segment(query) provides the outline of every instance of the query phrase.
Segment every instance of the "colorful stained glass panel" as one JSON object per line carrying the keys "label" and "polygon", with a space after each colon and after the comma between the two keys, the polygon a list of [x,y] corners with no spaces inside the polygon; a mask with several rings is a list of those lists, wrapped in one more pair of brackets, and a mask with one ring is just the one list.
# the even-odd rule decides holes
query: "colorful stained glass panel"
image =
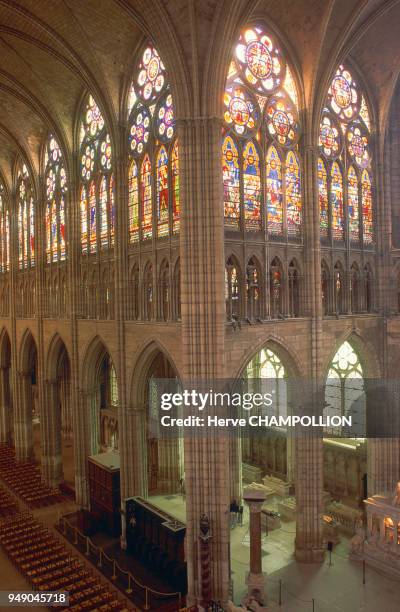
{"label": "colorful stained glass panel", "polygon": [[238,150],[232,138],[228,136],[223,140],[222,153],[222,167],[223,181],[224,203],[224,215],[226,223],[238,228],[240,216],[240,178],[239,167]]}
{"label": "colorful stained glass panel", "polygon": [[320,223],[320,236],[327,239],[329,230],[329,210],[328,189],[327,174],[324,162],[320,157],[318,160],[318,191],[319,201]]}
{"label": "colorful stained glass panel", "polygon": [[351,242],[358,243],[360,239],[359,209],[359,188],[357,175],[352,165],[348,172],[347,188],[348,204],[349,233]]}
{"label": "colorful stained glass panel", "polygon": [[286,163],[286,178],[285,182],[286,204],[287,230],[288,234],[288,238],[300,236],[302,223],[302,201],[301,190],[300,169],[297,157],[293,151],[291,151],[287,154]]}
{"label": "colorful stained glass panel", "polygon": [[152,198],[151,163],[148,155],[146,155],[142,163],[141,169],[140,186],[141,214],[141,222],[142,238],[147,239],[151,238],[153,233],[152,228],[152,221],[153,217],[152,212]]}
{"label": "colorful stained glass panel", "polygon": [[178,141],[176,140],[172,149],[171,160],[171,169],[172,191],[172,199],[173,233],[177,233],[179,231],[180,219],[180,190],[179,167],[179,152]]}
{"label": "colorful stained glass panel", "polygon": [[331,187],[330,191],[332,216],[332,231],[333,239],[339,241],[344,241],[344,229],[343,206],[343,183],[342,174],[338,164],[334,161],[331,171]]}
{"label": "colorful stained glass panel", "polygon": [[275,147],[271,146],[268,151],[266,159],[266,187],[267,209],[267,228],[270,235],[283,235],[283,204],[282,163]]}
{"label": "colorful stained glass panel", "polygon": [[371,180],[368,171],[364,170],[362,174],[361,182],[362,192],[362,216],[363,238],[364,245],[371,245],[373,242],[373,218],[372,195],[372,189]]}
{"label": "colorful stained glass panel", "polygon": [[158,236],[160,237],[167,236],[169,232],[169,201],[168,178],[168,155],[165,146],[162,146],[158,154],[157,159],[157,216]]}
{"label": "colorful stained glass panel", "polygon": [[261,184],[259,158],[255,144],[251,141],[246,144],[243,153],[243,181],[244,203],[244,213],[246,230],[257,230],[261,229]]}

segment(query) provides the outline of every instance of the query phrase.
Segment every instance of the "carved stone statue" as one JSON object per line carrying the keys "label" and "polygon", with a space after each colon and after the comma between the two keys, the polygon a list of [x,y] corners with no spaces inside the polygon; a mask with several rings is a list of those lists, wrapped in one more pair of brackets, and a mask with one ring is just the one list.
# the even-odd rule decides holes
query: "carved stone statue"
{"label": "carved stone statue", "polygon": [[396,487],[394,492],[394,496],[392,501],[392,505],[395,506],[400,506],[400,482],[397,482]]}

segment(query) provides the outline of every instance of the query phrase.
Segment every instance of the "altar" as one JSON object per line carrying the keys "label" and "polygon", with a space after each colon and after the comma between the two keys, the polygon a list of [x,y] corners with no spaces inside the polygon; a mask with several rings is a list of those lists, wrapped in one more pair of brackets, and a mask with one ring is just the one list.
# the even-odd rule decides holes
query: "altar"
{"label": "altar", "polygon": [[359,551],[360,555],[369,564],[400,579],[400,482],[396,489],[395,495],[374,495],[365,501],[367,517],[366,537]]}

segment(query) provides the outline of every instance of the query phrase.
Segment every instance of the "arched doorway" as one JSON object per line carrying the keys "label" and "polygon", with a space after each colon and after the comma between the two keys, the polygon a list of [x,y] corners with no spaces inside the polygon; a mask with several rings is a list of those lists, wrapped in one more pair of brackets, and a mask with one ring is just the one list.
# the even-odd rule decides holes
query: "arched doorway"
{"label": "arched doorway", "polygon": [[58,334],[52,341],[48,356],[48,379],[45,384],[44,416],[53,426],[46,430],[46,438],[43,451],[46,456],[43,468],[49,482],[54,486],[63,482],[70,488],[74,488],[75,476],[74,453],[74,429],[71,399],[71,388],[70,383],[71,379],[70,362],[66,346]]}
{"label": "arched doorway", "polygon": [[6,330],[4,331],[0,340],[0,423],[0,443],[10,443],[13,439],[13,406],[10,381],[11,363],[11,346],[9,336]]}
{"label": "arched doorway", "polygon": [[166,355],[159,350],[151,361],[147,374],[145,389],[146,430],[147,452],[147,472],[148,492],[149,496],[174,494],[180,492],[183,484],[183,445],[182,440],[175,436],[166,438],[154,435],[154,430],[150,425],[152,419],[158,421],[160,408],[159,397],[160,387],[156,381],[162,379],[177,379],[177,373]]}
{"label": "arched doorway", "polygon": [[339,501],[343,506],[356,507],[363,503],[365,491],[364,481],[367,470],[367,445],[364,437],[366,425],[366,398],[364,390],[364,373],[358,353],[349,341],[345,341],[339,347],[330,363],[325,389],[324,416],[347,416],[352,415],[354,432],[359,432],[358,437],[347,437],[340,427],[325,428],[325,435],[323,448],[324,458],[324,490],[328,492],[333,500]]}
{"label": "arched doorway", "polygon": [[34,459],[39,462],[41,455],[41,444],[40,413],[38,397],[38,389],[37,382],[38,370],[37,349],[35,341],[31,333],[27,332],[22,343],[20,358],[20,370],[18,374],[19,383],[18,388],[19,400],[14,413],[14,423],[16,456],[18,460]]}

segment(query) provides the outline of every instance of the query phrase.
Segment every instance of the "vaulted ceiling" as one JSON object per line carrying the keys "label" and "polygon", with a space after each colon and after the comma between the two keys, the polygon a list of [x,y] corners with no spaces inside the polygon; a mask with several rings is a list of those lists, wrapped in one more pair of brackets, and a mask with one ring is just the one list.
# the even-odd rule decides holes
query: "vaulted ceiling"
{"label": "vaulted ceiling", "polygon": [[193,109],[198,105],[197,112],[205,112],[204,102],[207,98],[211,66],[220,57],[221,69],[215,73],[217,80],[226,70],[230,49],[241,26],[249,20],[260,17],[270,21],[281,35],[298,68],[304,87],[304,100],[309,109],[318,108],[318,98],[324,90],[337,63],[349,56],[359,67],[376,108],[379,121],[383,126],[400,68],[400,0],[250,0],[0,0],[0,168],[7,181],[11,185],[12,167],[17,154],[23,154],[38,172],[41,146],[45,135],[49,130],[56,132],[63,145],[71,153],[77,112],[82,95],[88,89],[93,93],[110,123],[116,124],[120,116],[124,88],[131,73],[136,50],[146,35],[152,35],[169,70],[173,88],[179,86],[172,73],[178,66],[186,81]]}

